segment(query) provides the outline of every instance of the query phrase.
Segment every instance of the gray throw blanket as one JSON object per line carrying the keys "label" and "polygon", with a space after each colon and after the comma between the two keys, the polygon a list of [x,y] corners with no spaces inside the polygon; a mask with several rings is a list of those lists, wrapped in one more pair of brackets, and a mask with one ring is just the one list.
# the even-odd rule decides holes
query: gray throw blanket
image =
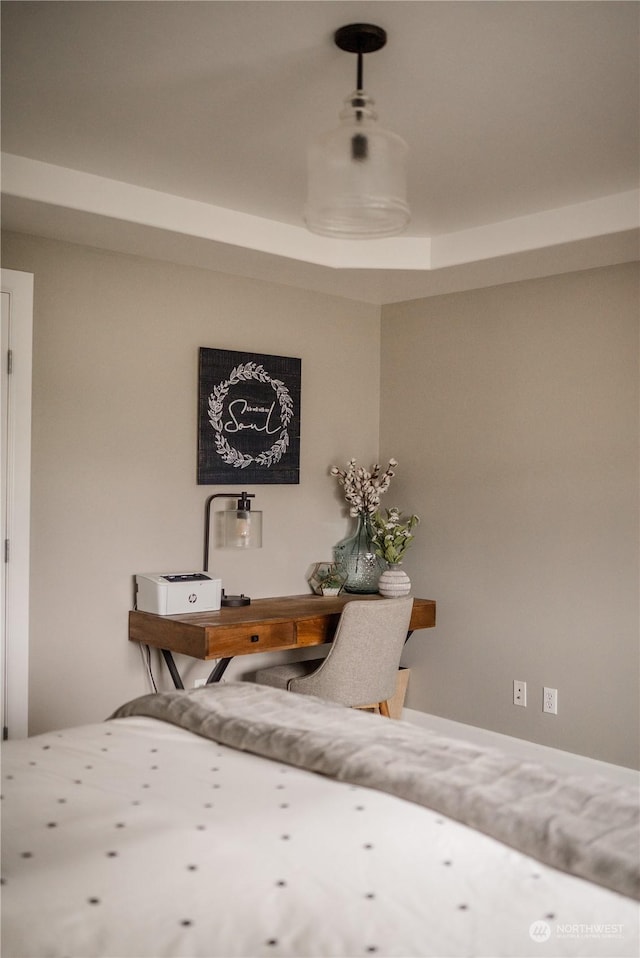
{"label": "gray throw blanket", "polygon": [[194,690],[145,695],[119,708],[111,718],[141,715],[172,723],[218,742],[354,784],[377,789],[430,808],[478,830],[542,862],[634,898],[640,898],[640,862],[639,795],[636,789],[614,785],[603,778],[561,777],[537,764],[522,762],[495,749],[486,749],[463,741],[434,734],[416,726],[349,709],[333,703],[264,686],[239,682],[207,686]]}

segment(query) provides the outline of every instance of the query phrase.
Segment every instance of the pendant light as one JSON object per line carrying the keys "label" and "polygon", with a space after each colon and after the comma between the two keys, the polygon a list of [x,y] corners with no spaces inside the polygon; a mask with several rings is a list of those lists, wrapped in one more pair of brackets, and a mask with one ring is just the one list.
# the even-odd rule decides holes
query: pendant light
{"label": "pendant light", "polygon": [[363,85],[363,55],[380,50],[386,43],[386,32],[380,27],[370,24],[350,24],[336,31],[334,41],[341,50],[357,54],[357,89],[346,98],[339,127],[320,136],[311,144],[308,155],[308,194],[304,220],[310,231],[328,236],[350,238],[375,238],[395,235],[403,231],[409,222],[410,214],[406,199],[406,171],[407,145],[399,136],[378,126],[372,99],[365,93]]}

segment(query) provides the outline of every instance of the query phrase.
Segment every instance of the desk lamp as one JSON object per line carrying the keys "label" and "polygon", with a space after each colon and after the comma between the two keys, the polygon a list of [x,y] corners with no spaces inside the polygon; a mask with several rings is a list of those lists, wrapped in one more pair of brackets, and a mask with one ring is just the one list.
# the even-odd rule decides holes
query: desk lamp
{"label": "desk lamp", "polygon": [[[252,511],[250,499],[256,497],[244,491],[240,493],[231,492],[214,494],[208,497],[205,504],[204,550],[203,571],[208,571],[211,513],[212,501],[217,498],[237,498],[236,509],[222,511],[222,547],[247,549],[252,548],[262,548],[262,511]],[[251,604],[250,598],[244,595],[227,596],[223,589],[221,600],[221,606],[242,606]]]}

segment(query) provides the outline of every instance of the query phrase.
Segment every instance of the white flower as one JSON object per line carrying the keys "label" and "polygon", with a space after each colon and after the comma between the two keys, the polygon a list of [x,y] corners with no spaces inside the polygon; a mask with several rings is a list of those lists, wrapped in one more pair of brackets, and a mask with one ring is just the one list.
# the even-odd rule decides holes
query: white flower
{"label": "white flower", "polygon": [[346,500],[350,507],[350,516],[371,515],[379,508],[380,496],[388,490],[391,480],[394,475],[393,468],[398,465],[396,459],[390,459],[387,469],[381,474],[381,468],[379,464],[374,464],[369,472],[362,467],[356,468],[356,460],[352,457],[347,464],[347,468],[344,472],[334,465],[330,469],[330,475],[336,478],[344,487]]}

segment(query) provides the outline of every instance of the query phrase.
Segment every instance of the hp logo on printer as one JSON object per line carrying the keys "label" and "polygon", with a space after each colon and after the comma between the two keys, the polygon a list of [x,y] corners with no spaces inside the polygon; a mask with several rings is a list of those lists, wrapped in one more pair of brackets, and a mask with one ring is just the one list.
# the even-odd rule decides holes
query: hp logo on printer
{"label": "hp logo on printer", "polygon": [[193,593],[190,593],[188,597],[188,601],[192,604],[194,604],[197,600],[197,594]]}

